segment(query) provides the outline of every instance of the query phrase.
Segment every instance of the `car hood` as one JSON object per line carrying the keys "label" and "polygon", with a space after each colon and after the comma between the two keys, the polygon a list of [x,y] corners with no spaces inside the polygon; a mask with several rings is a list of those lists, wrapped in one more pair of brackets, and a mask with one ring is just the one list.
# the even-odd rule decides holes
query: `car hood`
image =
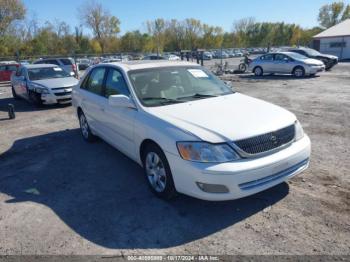
{"label": "car hood", "polygon": [[40,80],[30,81],[33,83],[41,85],[46,87],[50,89],[53,88],[66,87],[70,87],[74,86],[78,84],[78,80],[76,78],[72,77],[68,77],[64,78],[56,78]]}
{"label": "car hood", "polygon": [[198,138],[205,141],[216,143],[238,140],[274,131],[292,124],[296,121],[295,115],[288,111],[276,105],[238,93],[212,98],[197,100],[189,102],[157,107],[152,107],[145,109],[151,114],[170,123],[187,132],[191,133]]}
{"label": "car hood", "polygon": [[320,58],[324,57],[330,59],[334,59],[338,60],[338,57],[333,55],[325,54],[319,55]]}
{"label": "car hood", "polygon": [[316,59],[308,58],[309,59],[305,59],[304,62],[305,64],[320,65],[320,66],[325,64],[321,61]]}

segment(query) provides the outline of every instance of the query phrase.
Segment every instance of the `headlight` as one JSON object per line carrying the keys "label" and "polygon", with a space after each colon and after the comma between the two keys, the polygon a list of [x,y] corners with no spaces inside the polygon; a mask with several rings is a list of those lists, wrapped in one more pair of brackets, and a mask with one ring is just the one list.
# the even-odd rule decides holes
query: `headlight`
{"label": "headlight", "polygon": [[215,163],[226,162],[236,160],[240,158],[235,151],[227,144],[212,144],[204,142],[178,142],[177,147],[180,155],[183,159],[196,162],[208,162]]}
{"label": "headlight", "polygon": [[296,121],[295,124],[295,140],[297,141],[303,138],[304,134],[303,128],[302,127],[299,121]]}
{"label": "headlight", "polygon": [[49,93],[49,89],[43,86],[36,84],[31,84],[30,87],[36,92],[42,94],[47,94]]}

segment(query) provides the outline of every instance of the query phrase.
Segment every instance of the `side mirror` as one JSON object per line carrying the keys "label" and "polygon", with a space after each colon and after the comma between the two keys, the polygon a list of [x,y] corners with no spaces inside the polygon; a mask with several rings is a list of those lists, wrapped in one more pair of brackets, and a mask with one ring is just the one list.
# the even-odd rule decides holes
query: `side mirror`
{"label": "side mirror", "polygon": [[112,95],[108,97],[108,102],[111,107],[124,108],[129,108],[136,109],[136,107],[135,105],[130,98],[124,95]]}

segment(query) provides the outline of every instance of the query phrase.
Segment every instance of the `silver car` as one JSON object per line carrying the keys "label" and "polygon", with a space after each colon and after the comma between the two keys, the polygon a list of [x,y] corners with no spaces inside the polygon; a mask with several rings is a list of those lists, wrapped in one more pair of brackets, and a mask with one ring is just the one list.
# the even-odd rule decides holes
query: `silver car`
{"label": "silver car", "polygon": [[21,65],[16,72],[12,74],[11,78],[12,94],[15,99],[22,98],[30,101],[39,106],[43,104],[57,104],[55,103],[64,104],[71,103],[71,95],[73,86],[78,85],[78,80],[56,65],[42,64],[36,65]]}
{"label": "silver car", "polygon": [[257,76],[261,76],[266,73],[271,74],[275,73],[280,74],[291,74],[295,76],[295,77],[312,76],[319,72],[325,71],[325,65],[321,61],[314,59],[309,58],[305,56],[296,53],[290,52],[277,52],[275,53],[270,53],[262,55],[253,60],[249,65],[249,70]]}

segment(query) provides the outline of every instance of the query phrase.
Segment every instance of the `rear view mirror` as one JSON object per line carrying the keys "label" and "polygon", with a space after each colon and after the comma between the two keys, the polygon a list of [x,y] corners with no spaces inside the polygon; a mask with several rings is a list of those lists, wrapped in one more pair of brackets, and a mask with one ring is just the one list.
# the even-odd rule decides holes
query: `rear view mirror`
{"label": "rear view mirror", "polygon": [[135,109],[136,108],[135,105],[132,100],[128,97],[124,95],[112,95],[108,97],[108,102],[111,107],[126,108],[131,108]]}

